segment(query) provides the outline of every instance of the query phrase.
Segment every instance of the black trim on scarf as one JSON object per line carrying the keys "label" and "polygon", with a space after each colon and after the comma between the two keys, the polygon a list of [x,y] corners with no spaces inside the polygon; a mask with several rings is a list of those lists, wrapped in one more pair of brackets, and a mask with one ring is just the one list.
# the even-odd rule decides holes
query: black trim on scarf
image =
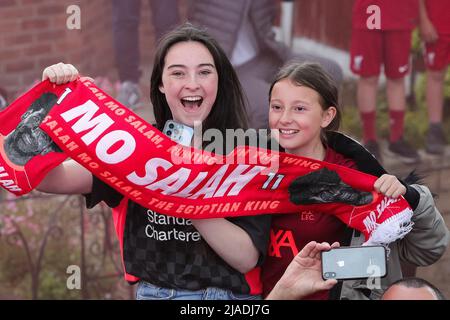
{"label": "black trim on scarf", "polygon": [[359,171],[379,177],[387,172],[376,159],[365,147],[355,140],[348,136],[340,132],[328,131],[327,134],[327,143],[329,147],[330,147],[338,153],[354,161]]}
{"label": "black trim on scarf", "polygon": [[[378,177],[387,173],[381,165],[365,147],[355,140],[341,133],[337,132],[329,131],[327,135],[328,144],[332,149],[355,162],[358,170]],[[413,170],[404,181],[400,179],[399,180],[407,189],[404,195],[405,199],[414,211],[417,207],[420,200],[420,195],[410,184],[416,183],[421,179]]]}

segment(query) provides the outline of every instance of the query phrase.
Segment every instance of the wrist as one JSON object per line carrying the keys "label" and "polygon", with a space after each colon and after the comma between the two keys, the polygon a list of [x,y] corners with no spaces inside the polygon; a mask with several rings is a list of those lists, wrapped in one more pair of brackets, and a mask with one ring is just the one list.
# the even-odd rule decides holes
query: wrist
{"label": "wrist", "polygon": [[269,294],[266,298],[266,300],[290,300],[289,295],[285,295],[288,291],[289,290],[278,283],[277,283]]}
{"label": "wrist", "polygon": [[416,209],[420,200],[420,195],[418,191],[413,187],[407,184],[400,180],[401,183],[406,187],[406,191],[404,195],[403,196],[408,203],[411,207],[413,211]]}

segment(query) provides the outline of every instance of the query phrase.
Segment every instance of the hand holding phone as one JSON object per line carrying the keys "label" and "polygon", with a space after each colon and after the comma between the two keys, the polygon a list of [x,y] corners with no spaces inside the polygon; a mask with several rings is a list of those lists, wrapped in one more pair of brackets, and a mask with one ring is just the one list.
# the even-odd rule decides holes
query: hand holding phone
{"label": "hand holding phone", "polygon": [[338,242],[331,244],[325,242],[319,243],[315,241],[311,241],[304,246],[287,267],[284,273],[267,297],[267,299],[278,300],[299,300],[324,290],[329,290],[338,282],[334,279],[329,279],[324,281],[322,278],[321,261],[321,252],[329,250],[340,246]]}
{"label": "hand holding phone", "polygon": [[386,249],[382,246],[362,246],[360,247],[342,247],[325,251],[321,253],[322,259],[322,277],[324,280],[329,279],[343,280],[354,279],[363,279],[371,277],[385,277],[387,272],[386,265]]}

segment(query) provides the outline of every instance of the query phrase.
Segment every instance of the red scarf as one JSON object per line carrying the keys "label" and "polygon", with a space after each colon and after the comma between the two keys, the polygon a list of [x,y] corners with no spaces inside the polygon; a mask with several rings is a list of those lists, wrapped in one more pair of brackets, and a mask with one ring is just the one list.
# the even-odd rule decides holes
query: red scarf
{"label": "red scarf", "polygon": [[[1,152],[0,167],[0,183],[5,189],[18,195],[26,193],[38,185],[45,175],[68,156],[81,164],[99,178],[133,201],[160,213],[185,218],[211,218],[280,213],[295,213],[305,210],[315,210],[336,215],[350,226],[363,232],[370,243],[388,243],[401,237],[411,229],[410,219],[413,212],[403,197],[391,200],[373,191],[373,185],[377,178],[348,168],[307,158],[250,147],[237,147],[229,156],[221,156],[177,144],[125,107],[110,97],[89,81],[78,80],[59,87],[46,81],[39,84],[17,100],[0,115],[3,124],[1,133],[4,137],[19,125],[22,115],[34,101],[45,93],[54,93],[58,98],[40,126],[65,153],[52,151],[35,156],[22,167],[27,178],[17,175],[17,168]],[[30,139],[24,138],[22,142],[17,142],[19,147]]]}

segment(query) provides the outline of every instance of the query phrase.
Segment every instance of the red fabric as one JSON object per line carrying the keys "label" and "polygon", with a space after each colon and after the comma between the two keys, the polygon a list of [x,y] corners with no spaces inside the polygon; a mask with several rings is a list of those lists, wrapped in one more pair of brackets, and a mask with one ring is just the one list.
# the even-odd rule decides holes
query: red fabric
{"label": "red fabric", "polygon": [[367,21],[369,17],[374,14],[366,11],[369,6],[375,5],[379,7],[381,26],[381,30],[411,30],[417,25],[419,14],[419,5],[418,0],[356,0],[353,7],[352,23],[353,29],[367,29]]}
{"label": "red fabric", "polygon": [[25,127],[33,131],[26,137],[19,132],[23,122],[22,118],[26,118],[30,120],[27,116],[27,112],[34,103],[46,92],[51,92],[58,96],[65,90],[65,87],[57,86],[51,86],[47,83],[42,83],[21,96],[10,106],[0,112],[1,125],[0,128],[0,186],[17,195],[22,195],[27,193],[34,189],[42,180],[49,171],[64,161],[68,157],[64,153],[56,152],[51,152],[44,155],[38,155],[33,157],[23,165],[15,163],[8,154],[9,153],[5,144],[5,140],[12,139],[7,136],[17,134],[17,140],[25,139],[29,140],[36,136],[37,125],[30,129],[30,123]]}
{"label": "red fabric", "polygon": [[410,70],[409,60],[411,44],[411,31],[407,30],[377,31],[379,30],[361,30],[353,29],[352,34],[350,54],[351,54],[350,65],[352,72],[363,77],[379,76],[381,65],[384,65],[384,72],[388,78],[395,79],[404,77]]}
{"label": "red fabric", "polygon": [[[60,104],[52,108],[45,120],[40,126],[66,154],[129,199],[157,212],[183,218],[213,218],[276,213],[292,213],[304,210],[318,211],[335,215],[353,228],[360,230],[368,239],[375,228],[373,221],[380,223],[410,208],[404,197],[392,202],[374,193],[373,185],[377,178],[351,169],[320,161],[249,147],[239,147],[227,156],[219,156],[206,152],[178,145],[127,108],[111,98],[89,81],[78,80],[65,85],[56,87],[46,80],[30,91],[31,96],[48,91],[58,93]],[[373,193],[373,201],[366,205],[354,205],[337,202],[305,205],[296,205],[290,201],[289,188],[297,178],[315,172],[329,172],[337,176],[340,181],[357,191]],[[29,97],[13,103],[7,110],[25,109],[24,103]],[[16,122],[19,115],[12,112],[11,118],[0,118],[4,122]],[[35,182],[43,173],[32,169],[29,173]],[[182,152],[190,152],[186,158],[196,160],[183,163]],[[305,193],[299,193],[292,196],[302,197]],[[50,168],[58,164],[44,164]],[[273,159],[268,164],[265,158]],[[69,93],[62,97],[61,92]],[[24,182],[14,181],[19,184]]]}
{"label": "red fabric", "polygon": [[373,112],[362,112],[360,113],[363,127],[363,139],[365,143],[369,142],[370,141],[375,141],[377,140],[376,129],[376,111],[371,111]]}
{"label": "red fabric", "polygon": [[[273,216],[268,254],[262,269],[263,296],[267,296],[281,277],[294,257],[308,242],[312,241],[333,243],[337,241],[342,243],[347,226],[334,216],[318,212],[308,211],[301,211],[295,214]],[[328,148],[324,161],[351,168],[355,168],[355,163],[351,160],[344,157],[330,148]],[[306,298],[308,299],[327,300],[329,295],[329,291],[323,291]]]}
{"label": "red fabric", "polygon": [[446,35],[450,35],[450,1],[446,0],[426,0],[425,3],[428,16],[430,20],[433,24],[439,34]]}
{"label": "red fabric", "polygon": [[390,142],[395,142],[399,140],[402,136],[404,131],[404,122],[405,112],[403,111],[391,110],[389,111],[390,123]]}
{"label": "red fabric", "polygon": [[245,274],[245,278],[250,289],[249,295],[258,295],[262,293],[263,283],[262,285],[260,273],[261,275],[261,267],[256,267],[250,271]]}
{"label": "red fabric", "polygon": [[124,197],[120,204],[116,207],[112,209],[113,220],[114,226],[119,243],[121,255],[122,267],[123,267],[125,280],[131,282],[135,282],[139,281],[139,278],[127,273],[124,263],[123,254],[123,239],[125,227],[125,222],[127,213],[128,203],[128,199]]}
{"label": "red fabric", "polygon": [[[424,57],[425,63],[427,68],[434,71],[440,71],[447,67],[450,63],[450,35],[440,35],[436,42],[430,43],[425,43],[425,52]],[[449,22],[450,25],[450,19]]]}

